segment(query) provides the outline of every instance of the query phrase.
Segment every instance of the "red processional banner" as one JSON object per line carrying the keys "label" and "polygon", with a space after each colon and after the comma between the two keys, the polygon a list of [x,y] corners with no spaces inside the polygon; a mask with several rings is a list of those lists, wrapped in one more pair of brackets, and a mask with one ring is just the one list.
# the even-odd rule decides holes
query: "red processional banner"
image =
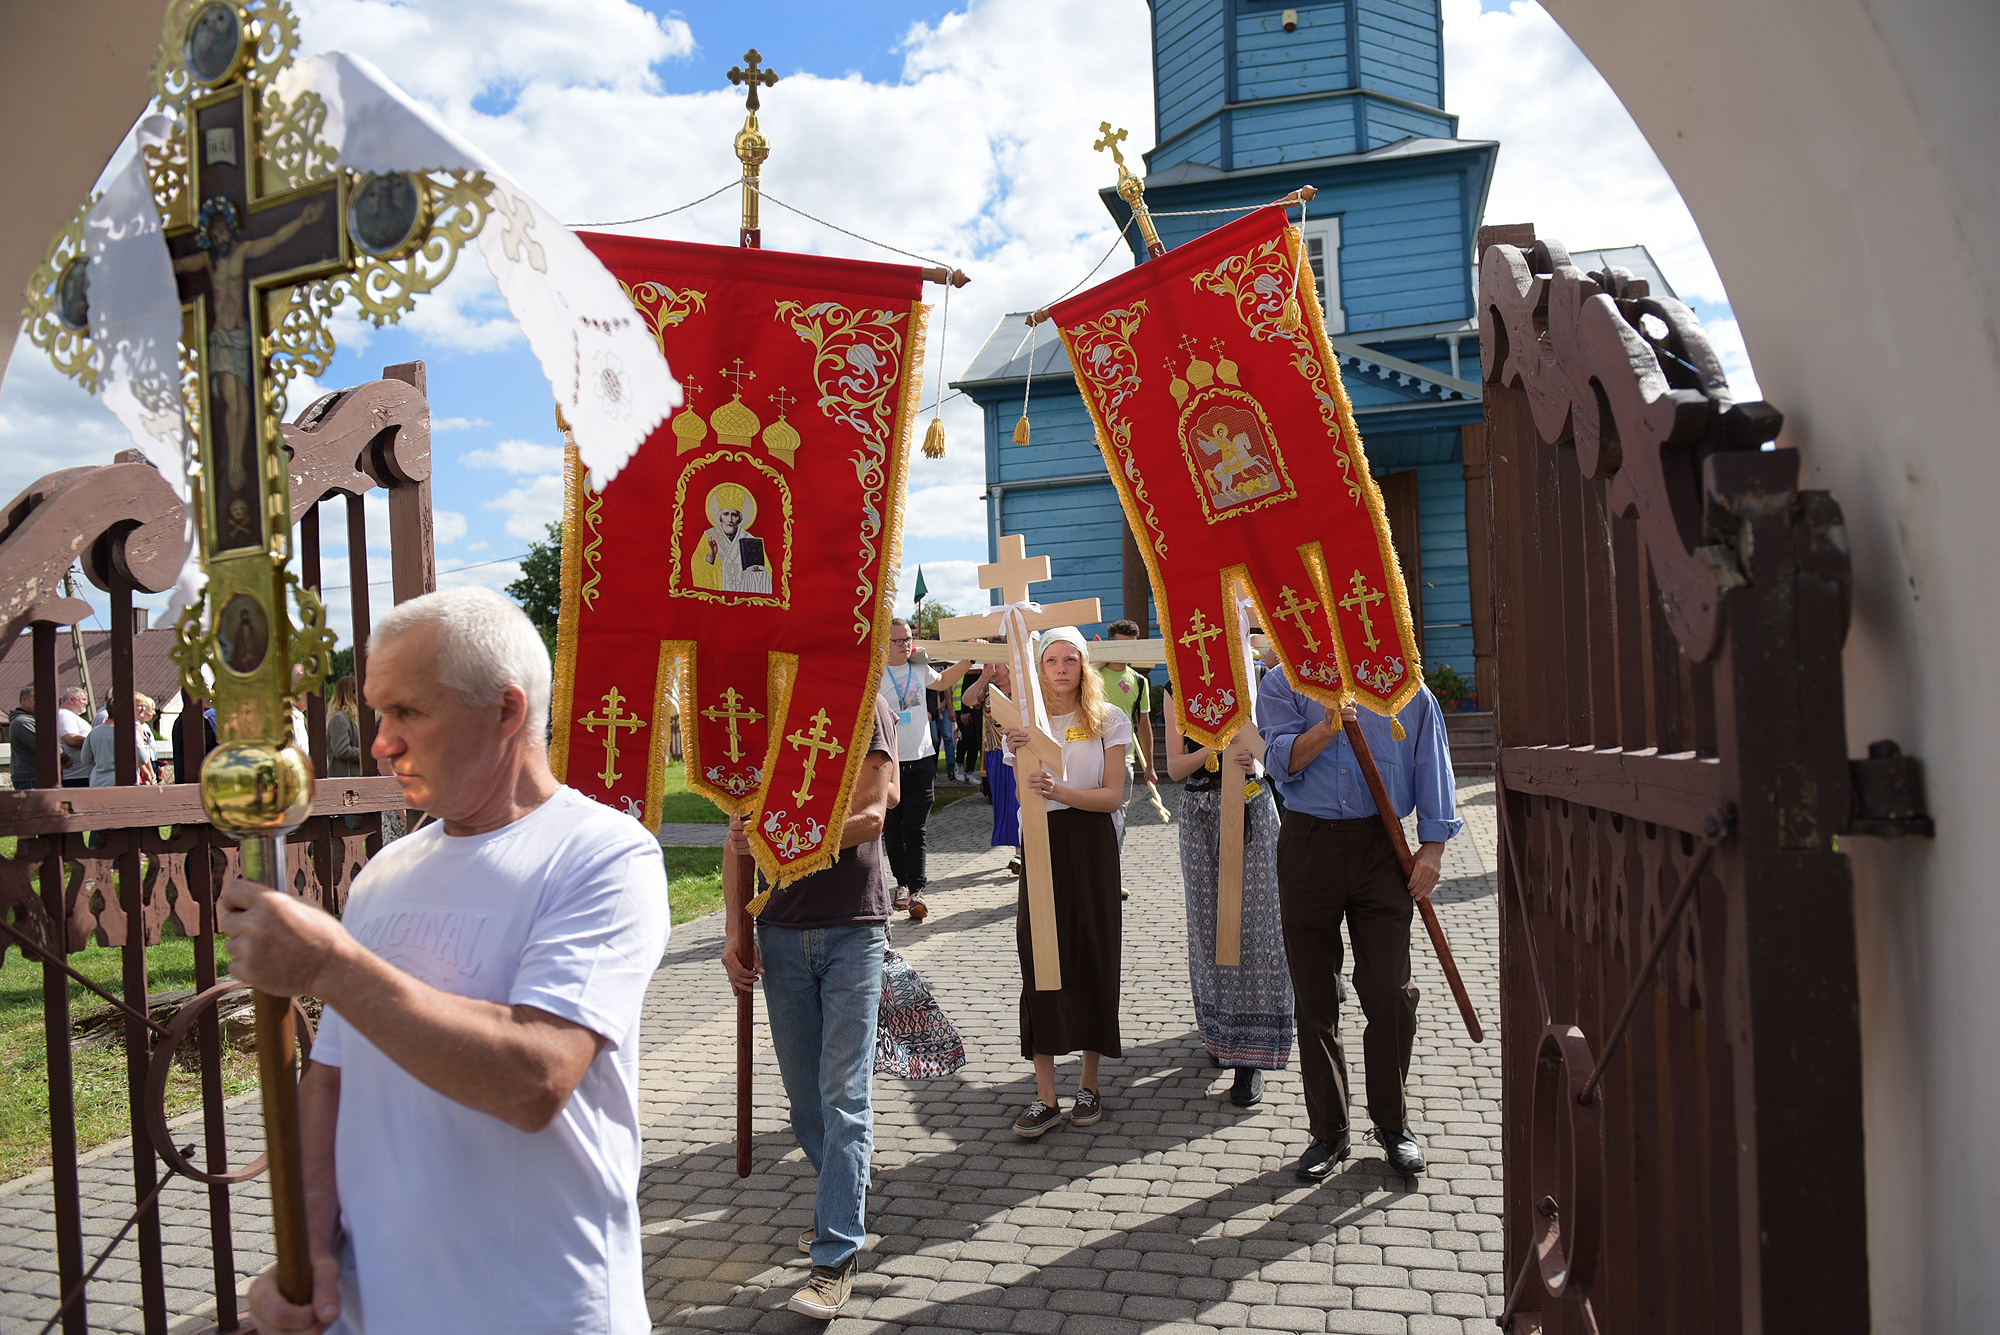
{"label": "red processional banner", "polygon": [[1254,600],[1264,629],[1302,690],[1330,706],[1346,695],[1379,712],[1392,713],[1412,698],[1423,681],[1405,588],[1380,497],[1358,437],[1299,238],[1280,207],[1259,210],[1051,308],[1130,526],[1149,571],[1182,727],[1201,743],[1218,747],[1250,720],[1251,682],[1232,644],[1239,587]]}
{"label": "red processional banner", "polygon": [[583,240],[623,284],[687,393],[687,402],[601,491],[592,489],[570,450],[563,541],[563,591],[551,758],[559,778],[654,825],[661,815],[671,718],[679,712],[688,787],[731,813],[751,814],[752,850],[767,876],[786,883],[830,863],[869,737],[898,561],[911,429],[921,382],[925,315],[917,267],[583,233]]}

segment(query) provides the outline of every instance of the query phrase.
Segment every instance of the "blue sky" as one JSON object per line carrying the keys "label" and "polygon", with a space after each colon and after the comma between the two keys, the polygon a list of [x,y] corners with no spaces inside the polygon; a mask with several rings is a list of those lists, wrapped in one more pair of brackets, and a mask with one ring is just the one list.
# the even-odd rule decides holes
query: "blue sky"
{"label": "blue sky", "polygon": [[[1151,146],[1151,73],[1145,0],[997,0],[645,5],[608,0],[297,0],[306,52],[342,48],[364,54],[507,167],[557,215],[576,223],[637,216],[687,202],[734,178],[730,139],[741,118],[741,95],[723,75],[753,45],[783,80],[766,94],[762,121],[775,146],[764,180],[769,193],[871,237],[966,267],[975,282],[953,298],[945,369],[960,372],[1004,312],[1044,305],[1098,263],[1114,236],[1095,193],[1108,167],[1089,147],[1101,119],[1128,126],[1140,148]],[[1529,0],[1446,0],[1447,100],[1467,137],[1502,141],[1489,221],[1529,220],[1578,249],[1644,242],[1706,323],[1740,387],[1750,372],[1720,281],[1672,184],[1609,90],[1549,18]],[[398,328],[336,320],[339,351],[324,388],[375,378],[386,363],[424,359],[433,407],[438,556],[445,581],[505,585],[521,552],[559,512],[558,439],[546,383],[474,254]],[[963,399],[946,403],[948,458],[914,461],[903,602],[921,562],[932,590],[963,609],[981,601],[972,568],[985,557],[979,417]],[[109,456],[124,443],[109,415],[21,345],[0,388],[0,486],[17,490],[45,471]],[[766,205],[767,246],[868,258],[897,258]],[[734,242],[735,191],[672,218],[620,230],[687,240]],[[936,346],[925,369],[927,416],[940,364]],[[318,387],[300,384],[290,395],[296,413]],[[371,552],[376,578],[387,579],[386,553]],[[1099,275],[1108,278],[1130,261],[1119,253]]]}

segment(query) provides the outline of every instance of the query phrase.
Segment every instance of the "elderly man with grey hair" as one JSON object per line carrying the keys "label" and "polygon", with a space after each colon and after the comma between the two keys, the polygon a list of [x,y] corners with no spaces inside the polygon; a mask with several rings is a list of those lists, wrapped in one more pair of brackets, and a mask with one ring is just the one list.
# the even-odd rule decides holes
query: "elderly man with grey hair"
{"label": "elderly man with grey hair", "polygon": [[456,588],[402,603],[377,625],[369,643],[364,697],[382,715],[373,750],[432,822],[379,852],[356,880],[341,921],[289,895],[238,879],[220,899],[236,977],[273,993],[316,995],[326,1008],[300,1090],[309,1236],[316,1280],[310,1305],[287,1303],[268,1272],[252,1285],[252,1310],[262,1331],[456,1330],[635,1334],[648,1331],[636,1194],[641,1149],[638,1100],[640,1006],[666,945],[670,909],[658,843],[638,822],[557,783],[544,750],[552,671],[539,634],[518,608],[489,590]]}

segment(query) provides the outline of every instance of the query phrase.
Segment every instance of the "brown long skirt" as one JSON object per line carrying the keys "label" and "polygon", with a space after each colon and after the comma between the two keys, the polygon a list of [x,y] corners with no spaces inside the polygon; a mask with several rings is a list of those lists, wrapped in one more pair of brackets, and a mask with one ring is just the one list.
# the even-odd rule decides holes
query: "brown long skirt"
{"label": "brown long skirt", "polygon": [[1017,945],[1023,980],[1020,1012],[1022,1057],[1092,1051],[1111,1057],[1122,1056],[1118,1014],[1122,957],[1122,922],[1118,844],[1112,814],[1066,809],[1048,812],[1057,937],[1063,988],[1046,992],[1033,987],[1033,953],[1024,870],[1017,883]]}

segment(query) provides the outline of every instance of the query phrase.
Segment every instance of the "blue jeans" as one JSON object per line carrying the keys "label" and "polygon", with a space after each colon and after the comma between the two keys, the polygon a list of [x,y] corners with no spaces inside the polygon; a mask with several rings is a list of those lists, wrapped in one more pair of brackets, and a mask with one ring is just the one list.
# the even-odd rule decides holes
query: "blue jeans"
{"label": "blue jeans", "polygon": [[878,1011],[887,938],[885,925],[867,924],[804,930],[759,926],[757,934],[773,1043],[788,1096],[794,1135],[818,1173],[811,1258],[814,1265],[840,1266],[865,1242],[865,1206],[872,1146],[872,1085]]}

